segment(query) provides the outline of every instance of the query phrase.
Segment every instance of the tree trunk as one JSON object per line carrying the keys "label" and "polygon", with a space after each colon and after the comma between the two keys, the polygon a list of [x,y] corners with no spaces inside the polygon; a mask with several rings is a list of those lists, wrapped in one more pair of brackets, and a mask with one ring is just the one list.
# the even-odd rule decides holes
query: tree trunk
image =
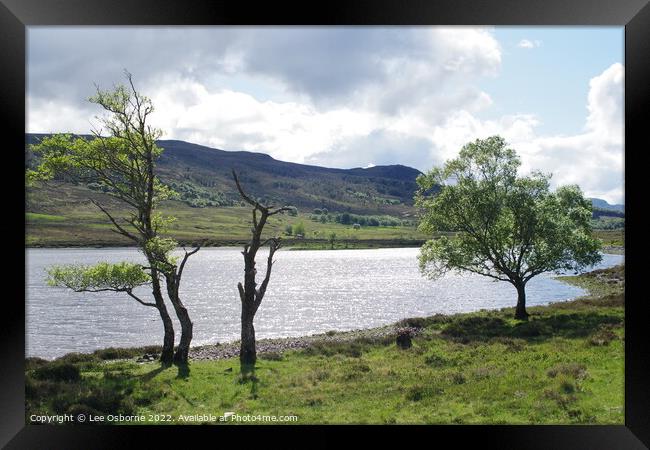
{"label": "tree trunk", "polygon": [[526,310],[525,304],[526,304],[525,284],[516,284],[515,286],[517,290],[518,294],[518,299],[515,314],[515,319],[520,320],[527,321],[529,316]]}
{"label": "tree trunk", "polygon": [[241,324],[241,335],[240,358],[240,362],[243,373],[245,367],[253,367],[256,362],[256,350],[255,331],[253,323],[254,313],[247,305],[242,305]]}
{"label": "tree trunk", "polygon": [[178,364],[188,364],[190,344],[193,336],[193,324],[186,308],[180,299],[179,292],[179,279],[175,273],[167,273],[165,276],[168,295],[181,325],[181,335],[178,348],[174,356],[174,362]]}
{"label": "tree trunk", "polygon": [[176,294],[176,298],[172,302],[181,326],[181,335],[179,345],[175,355],[174,356],[174,362],[181,364],[187,364],[188,362],[190,345],[193,335],[193,325],[188,312]]}
{"label": "tree trunk", "polygon": [[174,342],[175,336],[174,334],[173,323],[165,305],[161,290],[159,281],[157,277],[157,273],[154,271],[152,275],[152,292],[156,302],[156,306],[160,314],[163,323],[164,331],[164,340],[160,360],[163,364],[168,365],[172,364],[174,353]]}

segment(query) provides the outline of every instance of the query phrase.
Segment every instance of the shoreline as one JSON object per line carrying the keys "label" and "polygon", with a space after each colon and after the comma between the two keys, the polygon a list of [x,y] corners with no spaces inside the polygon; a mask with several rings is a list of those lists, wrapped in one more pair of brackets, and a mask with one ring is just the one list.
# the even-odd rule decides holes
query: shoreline
{"label": "shoreline", "polygon": [[[342,249],[342,246],[348,245],[348,249],[419,247],[425,243],[425,240],[411,239],[342,239],[336,241],[334,250]],[[132,245],[128,242],[109,242],[87,243],[69,242],[66,241],[58,243],[49,243],[45,245],[40,245],[32,243],[25,245],[25,249],[64,249],[68,248],[81,249],[85,248],[92,249],[131,248],[137,249],[137,245]],[[328,240],[324,239],[303,239],[281,238],[282,248],[294,250],[330,250],[330,245]],[[249,242],[245,240],[217,240],[208,242],[192,241],[179,241],[179,247],[190,247],[199,245],[203,248],[242,247]]]}
{"label": "shoreline", "polygon": [[[353,241],[348,241],[349,246],[347,249],[399,248],[410,248],[422,246],[425,241],[415,240],[388,241],[384,240],[355,240]],[[72,243],[63,243],[59,245],[25,245],[25,249],[104,249],[127,248],[137,249],[138,247],[134,245],[128,245],[124,243],[99,244],[95,245],[91,244],[76,245]],[[283,245],[281,249],[294,251],[305,250],[342,250],[347,248],[336,247],[332,249],[325,242],[309,240],[294,242],[283,240]],[[200,248],[238,248],[248,243],[243,241],[224,242],[203,244]],[[603,254],[621,255],[625,254],[625,246],[607,245],[602,248]],[[199,243],[179,242],[179,248],[184,246],[188,247],[197,245]],[[324,248],[301,247],[300,244],[325,245]]]}
{"label": "shoreline", "polygon": [[[422,323],[431,321],[442,322],[449,322],[459,317],[488,311],[498,313],[514,310],[514,306],[500,308],[492,310],[482,309],[474,311],[448,314],[438,313],[429,316],[405,318],[390,324],[375,327],[343,331],[334,330],[302,336],[270,338],[259,339],[256,344],[259,359],[271,359],[287,351],[304,349],[317,345],[350,343],[355,341],[376,342],[390,338],[395,338],[399,329],[408,328],[414,337],[418,334]],[[25,357],[25,360],[44,360],[52,362],[78,356],[90,357],[112,351],[126,357],[103,358],[107,360],[127,360],[136,359],[138,363],[156,362],[150,357],[160,351],[160,347],[156,345],[135,347],[106,347],[90,352],[71,352],[55,358],[49,359],[37,356]],[[222,343],[206,344],[190,347],[190,361],[202,361],[219,360],[237,357],[239,353],[239,340]],[[583,287],[587,292],[583,295],[571,299],[552,302],[542,305],[532,305],[527,308],[531,310],[551,308],[578,302],[595,294],[587,287]],[[572,284],[570,280],[580,276],[559,276],[555,278],[562,282]],[[598,269],[581,275],[596,273],[609,269]]]}

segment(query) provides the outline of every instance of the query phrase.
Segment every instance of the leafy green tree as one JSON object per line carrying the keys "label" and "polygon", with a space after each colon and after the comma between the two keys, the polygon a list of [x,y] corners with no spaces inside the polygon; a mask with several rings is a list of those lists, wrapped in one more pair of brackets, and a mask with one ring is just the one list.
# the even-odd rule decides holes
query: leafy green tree
{"label": "leafy green tree", "polygon": [[[100,119],[101,128],[93,130],[93,137],[88,139],[67,134],[56,134],[45,138],[31,148],[40,158],[38,166],[27,172],[28,184],[47,181],[62,174],[68,179],[99,184],[105,193],[117,200],[125,214],[119,217],[95,200],[91,200],[109,219],[113,231],[132,241],[146,257],[149,266],[143,267],[150,279],[154,303],[163,321],[164,336],[161,360],[165,365],[174,361],[186,364],[192,333],[192,323],[179,295],[180,280],[187,259],[199,249],[186,252],[180,263],[170,254],[178,244],[171,239],[159,236],[172,219],[163,217],[155,211],[160,202],[171,195],[172,191],[161,183],[155,172],[155,164],[162,151],[155,143],[163,132],[150,126],[147,121],[154,109],[150,100],[136,91],[131,75],[125,71],[128,85],[118,85],[111,91],[98,90],[89,100],[103,108],[106,115]],[[105,266],[93,267],[53,269],[51,282],[79,291],[107,290],[109,285],[116,291],[125,292],[133,297],[131,284],[124,284],[126,272],[112,268],[109,272]],[[161,281],[164,277],[168,295],[181,324],[181,337],[178,349],[174,355],[174,330],[162,293]],[[110,273],[114,278],[98,279],[100,273]]]}
{"label": "leafy green tree", "polygon": [[293,226],[293,232],[295,236],[300,235],[304,236],[305,234],[305,227],[303,222],[302,221],[297,224]]}
{"label": "leafy green tree", "polygon": [[287,224],[285,227],[285,234],[289,235],[290,237],[293,233],[293,226],[291,224]]}
{"label": "leafy green tree", "polygon": [[572,270],[577,271],[601,261],[600,242],[591,236],[591,204],[582,194],[578,186],[564,186],[551,193],[549,184],[550,176],[537,172],[525,177],[516,176],[520,161],[514,150],[508,148],[502,137],[495,136],[469,143],[462,148],[457,158],[446,162],[443,168],[435,168],[417,178],[419,187],[414,200],[422,213],[420,230],[433,234],[448,230],[456,232],[454,237],[435,237],[424,244],[420,250],[419,261],[422,272],[432,278],[440,277],[450,270],[467,271],[513,284],[518,294],[515,319],[527,320],[525,286],[530,279],[544,272]]}

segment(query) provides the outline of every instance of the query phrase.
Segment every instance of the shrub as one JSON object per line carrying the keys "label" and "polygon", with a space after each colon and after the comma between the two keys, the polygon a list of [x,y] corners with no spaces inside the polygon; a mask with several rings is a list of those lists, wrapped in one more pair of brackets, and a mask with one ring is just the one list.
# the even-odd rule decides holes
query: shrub
{"label": "shrub", "polygon": [[93,354],[81,353],[70,353],[61,357],[56,360],[58,362],[74,364],[84,363],[91,362],[98,362],[97,355]]}
{"label": "shrub", "polygon": [[43,366],[49,363],[49,361],[42,358],[36,357],[29,357],[25,359],[25,370],[32,370]]}
{"label": "shrub", "polygon": [[51,363],[35,369],[33,374],[34,378],[41,380],[72,382],[79,381],[81,378],[80,370],[77,366],[69,363],[62,363],[58,362],[56,363]]}
{"label": "shrub", "polygon": [[496,317],[482,317],[472,316],[474,317],[463,318],[454,320],[442,330],[442,334],[454,337],[473,336],[492,337],[502,335],[507,332],[508,328],[506,323],[503,319]]}
{"label": "shrub", "polygon": [[103,360],[128,359],[140,354],[142,350],[138,349],[121,348],[109,347],[109,348],[97,350],[93,354],[99,358]]}
{"label": "shrub", "polygon": [[554,378],[559,375],[565,375],[571,377],[575,379],[584,379],[587,375],[586,367],[584,364],[574,363],[564,363],[556,365],[547,371],[547,375],[552,378]]}
{"label": "shrub", "polygon": [[419,329],[426,327],[427,323],[427,319],[420,317],[417,317],[413,318],[407,318],[402,320],[397,323],[401,327],[407,327]]}
{"label": "shrub", "polygon": [[451,374],[450,379],[453,384],[463,384],[466,382],[466,378],[464,374],[461,372],[455,372]]}
{"label": "shrub", "polygon": [[430,386],[426,386],[418,384],[410,387],[407,391],[405,396],[407,400],[414,401],[414,402],[419,401],[427,397],[437,394],[443,393],[443,390],[440,388],[435,388]]}
{"label": "shrub", "polygon": [[396,330],[396,343],[399,348],[406,349],[412,347],[412,339],[416,333],[416,329],[409,327],[403,327]]}
{"label": "shrub", "polygon": [[613,340],[617,339],[616,333],[612,330],[611,326],[604,325],[602,326],[590,336],[587,341],[589,345],[596,346],[603,346],[608,345]]}
{"label": "shrub", "polygon": [[448,364],[449,360],[439,352],[435,351],[436,352],[431,353],[425,357],[424,362],[428,365],[434,367],[441,367]]}
{"label": "shrub", "polygon": [[537,320],[533,320],[533,321],[521,323],[516,326],[513,330],[513,335],[525,337],[533,337],[552,334],[553,330],[549,325]]}
{"label": "shrub", "polygon": [[283,356],[281,352],[264,352],[259,355],[259,358],[263,360],[275,361],[279,361],[283,360]]}

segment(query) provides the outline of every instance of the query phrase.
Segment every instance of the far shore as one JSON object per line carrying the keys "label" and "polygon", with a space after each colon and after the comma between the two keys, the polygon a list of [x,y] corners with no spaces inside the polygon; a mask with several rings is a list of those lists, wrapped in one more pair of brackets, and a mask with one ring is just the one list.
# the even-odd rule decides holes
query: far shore
{"label": "far shore", "polygon": [[[344,240],[336,241],[333,248],[327,240],[321,240],[307,239],[303,240],[282,238],[282,249],[295,251],[302,250],[326,250],[392,248],[409,248],[422,246],[425,242],[424,240]],[[31,244],[24,247],[28,249],[94,248],[98,249],[123,248],[137,248],[137,246],[122,242],[104,242],[100,243],[86,242],[82,243],[76,242],[59,242],[45,245]],[[238,248],[246,245],[248,241],[233,240],[231,241],[211,241],[206,243],[192,242],[179,242],[179,247],[191,247],[200,245],[204,248],[234,247]],[[602,249],[603,253],[608,254],[621,255],[625,254],[625,246],[605,245]]]}

